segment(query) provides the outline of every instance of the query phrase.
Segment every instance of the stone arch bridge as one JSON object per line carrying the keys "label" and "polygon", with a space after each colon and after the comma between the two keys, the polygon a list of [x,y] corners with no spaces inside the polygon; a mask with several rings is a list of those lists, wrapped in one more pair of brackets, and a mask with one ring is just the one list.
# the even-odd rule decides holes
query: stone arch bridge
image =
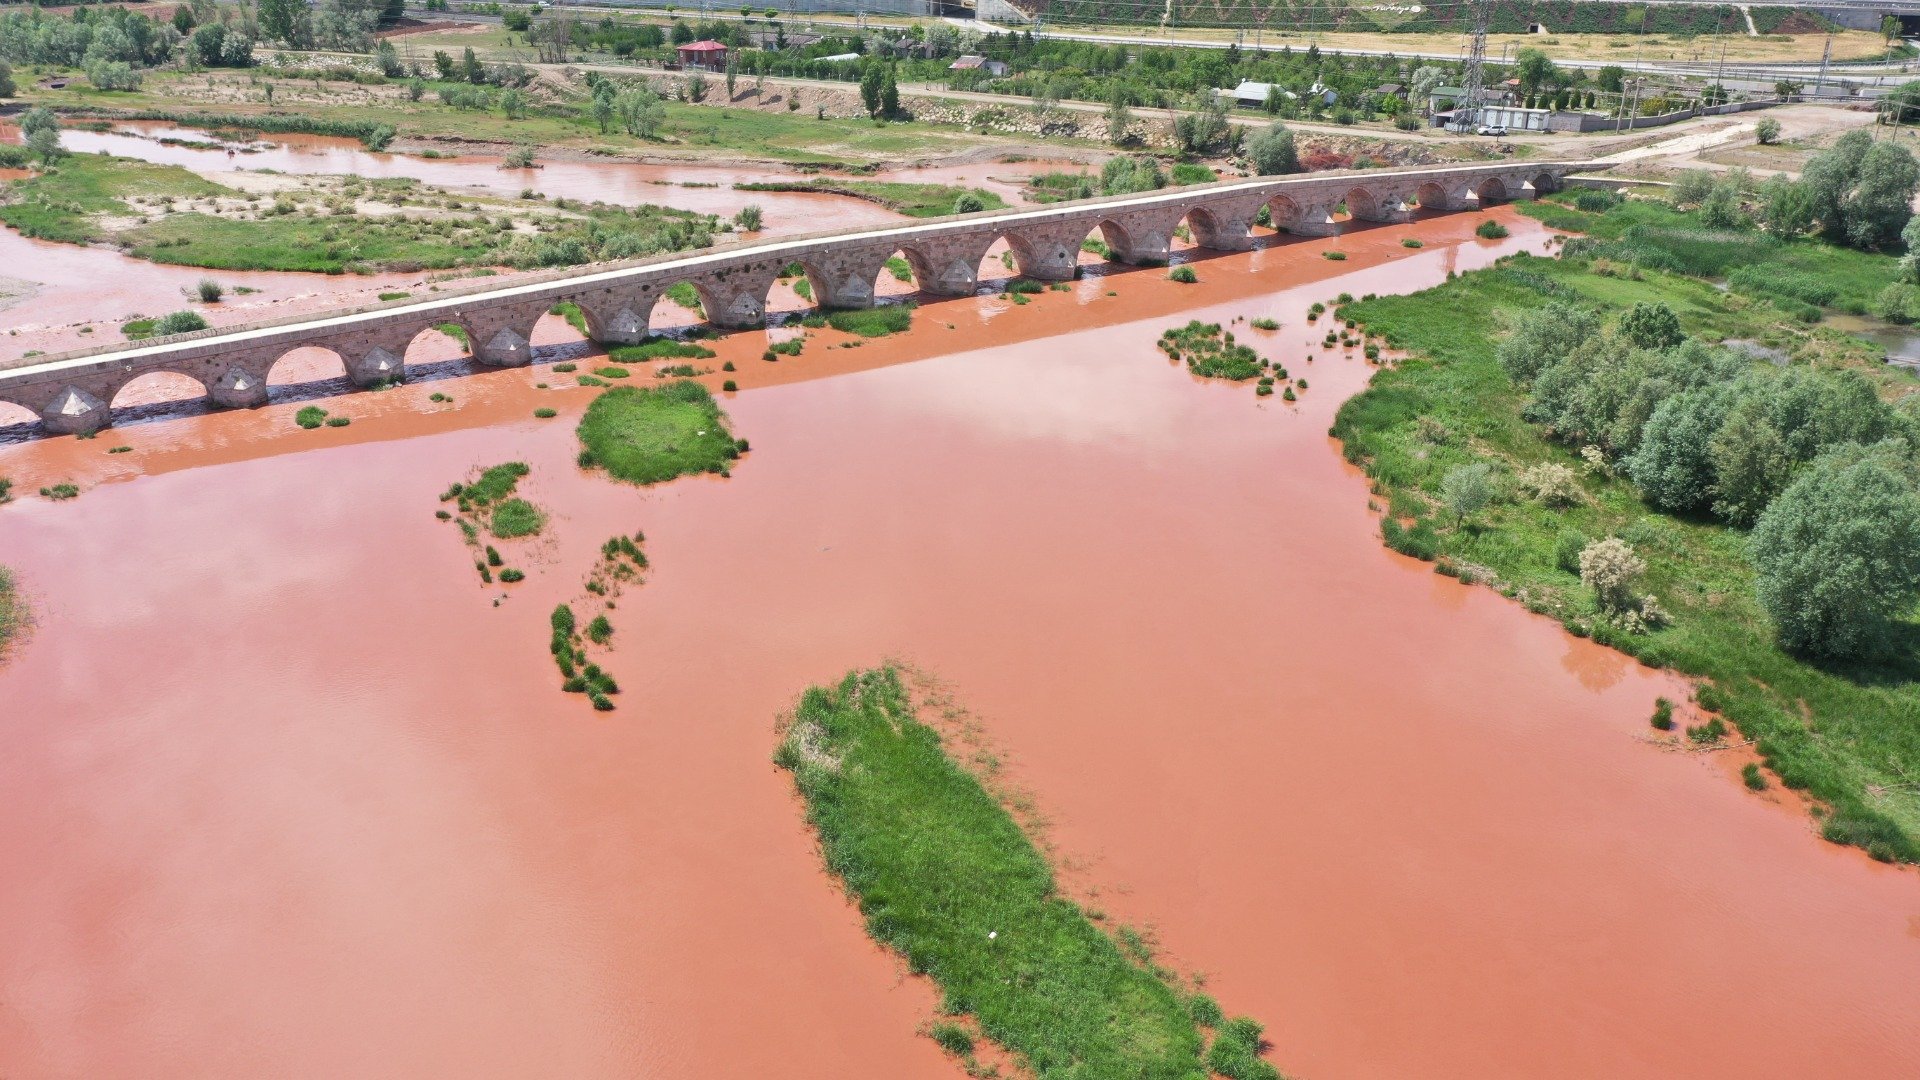
{"label": "stone arch bridge", "polygon": [[817,303],[828,308],[870,307],[886,261],[898,253],[908,261],[919,290],[937,296],[974,295],[981,261],[995,241],[1005,238],[1021,275],[1044,281],[1074,277],[1083,240],[1098,229],[1115,261],[1141,266],[1167,262],[1176,230],[1184,223],[1197,246],[1224,252],[1250,249],[1255,219],[1265,207],[1275,228],[1308,236],[1338,232],[1340,208],[1361,221],[1401,221],[1416,211],[1469,209],[1555,190],[1570,173],[1606,167],[1587,162],[1506,162],[1351,171],[1223,182],[1020,209],[983,212],[858,232],[738,244],[633,262],[577,268],[455,294],[239,328],[209,330],[139,345],[72,353],[0,370],[0,399],[36,412],[47,431],[86,434],[110,423],[115,395],[132,380],[154,372],[180,373],[200,383],[218,406],[251,407],[267,401],[267,373],[277,359],[294,349],[320,347],[339,355],[352,382],[365,387],[404,377],[404,358],[414,337],[449,322],[465,329],[474,360],[497,367],[528,364],[534,324],[558,302],[578,304],[594,341],[633,344],[647,337],[653,307],[669,288],[684,281],[696,289],[710,323],[731,330],[763,327],[770,287],[787,265],[802,265]]}

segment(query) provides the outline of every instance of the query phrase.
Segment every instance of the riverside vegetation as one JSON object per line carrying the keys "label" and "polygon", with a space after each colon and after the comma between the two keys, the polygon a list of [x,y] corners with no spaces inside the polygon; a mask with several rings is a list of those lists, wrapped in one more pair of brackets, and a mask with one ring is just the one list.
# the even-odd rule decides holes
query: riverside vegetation
{"label": "riverside vegetation", "polygon": [[[1369,298],[1340,310],[1409,355],[1342,408],[1332,429],[1387,503],[1382,529],[1388,544],[1465,580],[1486,583],[1570,628],[1641,659],[1700,679],[1699,704],[1735,723],[1785,785],[1812,795],[1825,837],[1890,861],[1920,862],[1920,627],[1914,616],[1920,592],[1920,390],[1861,341],[1817,326],[1823,306],[1862,307],[1915,272],[1893,257],[1800,236],[1817,215],[1796,227],[1756,231],[1735,199],[1736,219],[1708,228],[1699,212],[1585,192],[1522,210],[1580,233],[1558,261],[1518,256],[1413,296]],[[1832,235],[1843,236],[1856,193],[1831,204]],[[1904,221],[1914,176],[1888,199]],[[1694,742],[1713,742],[1718,720],[1695,728]]]}
{"label": "riverside vegetation", "polygon": [[[941,736],[917,718],[913,698],[895,668],[851,672],[836,685],[807,689],[785,730],[774,760],[792,773],[829,867],[857,900],[870,934],[940,986],[945,1020],[930,1031],[940,1044],[975,1068],[971,1023],[1040,1078],[1127,1077],[1142,1080],[1198,1080],[1211,1072],[1237,1080],[1275,1080],[1279,1072],[1259,1057],[1261,1026],[1248,1019],[1225,1020],[1213,999],[1184,993],[1152,960],[1136,934],[1108,937],[1078,904],[1060,895],[1049,863],[1002,804],[943,748]],[[1217,1032],[1208,1047],[1203,1028]]]}
{"label": "riverside vegetation", "polygon": [[259,176],[267,190],[244,190],[213,183],[183,168],[103,155],[68,155],[29,178],[8,183],[0,207],[0,220],[30,237],[76,244],[111,243],[132,256],[160,263],[216,269],[366,273],[506,265],[526,269],[632,258],[707,246],[726,225],[715,217],[649,205],[630,208],[570,201],[504,200],[456,194],[405,178]]}

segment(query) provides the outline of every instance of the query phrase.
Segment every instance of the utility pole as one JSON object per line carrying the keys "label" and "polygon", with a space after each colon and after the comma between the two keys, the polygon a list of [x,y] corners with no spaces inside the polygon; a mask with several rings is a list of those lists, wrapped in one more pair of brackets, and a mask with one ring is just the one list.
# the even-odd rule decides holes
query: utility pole
{"label": "utility pole", "polygon": [[1833,30],[1830,29],[1827,35],[1820,68],[1816,80],[1815,92],[1818,97],[1824,89],[1824,82],[1829,65],[1833,35]]}
{"label": "utility pole", "polygon": [[[1492,6],[1491,0],[1470,0],[1470,13],[1473,20],[1472,33],[1463,70],[1463,93],[1461,105],[1455,109],[1455,131],[1471,131],[1478,123],[1484,104],[1485,91],[1483,65]],[[1459,113],[1463,108],[1466,114],[1464,121]]]}

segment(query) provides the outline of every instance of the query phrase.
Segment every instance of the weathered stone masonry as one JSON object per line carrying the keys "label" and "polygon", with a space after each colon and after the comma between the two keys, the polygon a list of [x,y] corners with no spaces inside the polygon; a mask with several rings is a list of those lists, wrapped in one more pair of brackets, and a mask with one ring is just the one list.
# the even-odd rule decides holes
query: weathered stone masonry
{"label": "weathered stone masonry", "polygon": [[1552,191],[1569,174],[1605,166],[1565,162],[1430,166],[1225,182],[1033,208],[985,212],[876,230],[737,245],[619,265],[583,268],[571,276],[264,327],[205,331],[148,345],[76,355],[0,372],[0,398],[37,412],[48,431],[86,433],[110,424],[113,398],[133,379],[155,371],[179,372],[203,384],[212,402],[227,407],[252,407],[267,401],[267,373],[279,356],[298,348],[321,347],[339,354],[352,381],[363,388],[403,376],[407,347],[420,333],[449,322],[465,329],[476,361],[512,367],[531,363],[533,326],[557,302],[578,304],[595,341],[634,344],[646,338],[653,308],[670,286],[686,281],[698,292],[709,321],[729,330],[764,326],[768,293],[783,267],[798,262],[806,272],[817,304],[830,308],[870,307],[886,260],[899,252],[910,264],[919,289],[936,297],[973,295],[982,259],[995,240],[1006,238],[1020,274],[1044,281],[1073,277],[1083,241],[1097,229],[1116,261],[1137,265],[1166,262],[1176,230],[1185,222],[1199,247],[1234,252],[1252,247],[1252,224],[1264,206],[1274,227],[1305,235],[1334,234],[1339,206],[1363,221],[1405,221],[1415,203],[1423,209],[1460,209]]}

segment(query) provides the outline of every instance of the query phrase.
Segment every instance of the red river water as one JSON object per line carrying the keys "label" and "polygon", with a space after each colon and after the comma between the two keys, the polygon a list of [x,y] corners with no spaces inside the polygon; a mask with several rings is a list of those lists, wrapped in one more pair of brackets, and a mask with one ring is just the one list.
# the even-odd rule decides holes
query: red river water
{"label": "red river water", "polygon": [[[1735,755],[1664,751],[1647,738],[1652,700],[1687,688],[1381,546],[1364,479],[1325,435],[1336,408],[1371,372],[1358,356],[1313,350],[1306,305],[1338,294],[1415,289],[1544,240],[1536,224],[1503,213],[1513,237],[1479,242],[1468,214],[1198,261],[1198,287],[1148,271],[1092,277],[1018,307],[995,297],[925,304],[911,334],[764,363],[757,332],[719,343],[744,388],[724,405],[753,448],[732,474],[639,490],[576,470],[572,424],[592,394],[542,365],[321,400],[353,426],[300,431],[289,402],[0,447],[0,469],[24,492],[69,479],[84,491],[65,504],[28,496],[0,509],[0,561],[16,570],[38,620],[0,672],[0,1072],[17,1077],[959,1077],[922,1029],[938,995],[870,941],[820,864],[787,779],[771,764],[776,718],[805,686],[895,657],[933,671],[971,708],[1047,819],[1071,889],[1116,920],[1149,929],[1170,966],[1200,974],[1229,1011],[1266,1022],[1276,1065],[1301,1078],[1920,1076],[1920,878],[1819,840],[1800,806],[1740,786]],[[608,667],[625,689],[609,715],[559,691],[545,648],[550,607],[576,597],[601,541],[644,528],[651,579],[620,597]],[[522,490],[554,516],[543,539],[503,546],[527,582],[483,588],[435,496],[475,466],[516,459],[533,466]],[[1296,405],[1192,378],[1153,348],[1161,328],[1191,318],[1277,317],[1280,332],[1238,331],[1312,384]]]}

